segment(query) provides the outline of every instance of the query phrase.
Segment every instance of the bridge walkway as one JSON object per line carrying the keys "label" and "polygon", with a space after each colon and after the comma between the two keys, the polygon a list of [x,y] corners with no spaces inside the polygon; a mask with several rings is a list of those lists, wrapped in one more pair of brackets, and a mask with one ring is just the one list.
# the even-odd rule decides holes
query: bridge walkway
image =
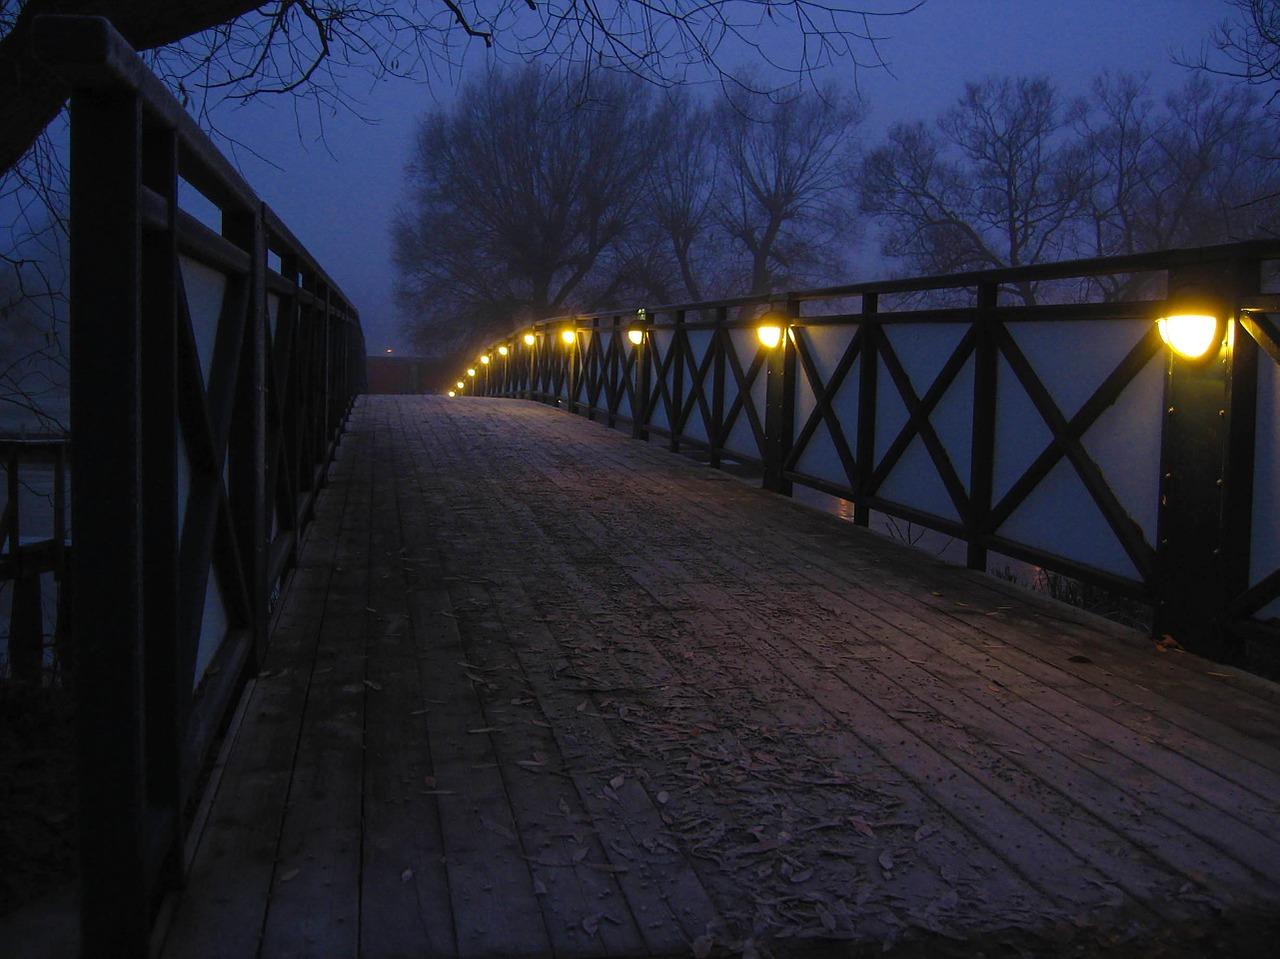
{"label": "bridge walkway", "polygon": [[361,397],[277,621],[268,657],[235,717],[194,832],[194,864],[169,924],[164,956],[621,956],[788,952],[828,938],[936,954],[972,954],[973,941],[1099,950],[1143,938],[1199,953],[1209,937],[1257,937],[1280,902],[1280,694],[1274,685],[1205,662],[985,576],[970,573],[612,430],[531,402],[477,398]]}

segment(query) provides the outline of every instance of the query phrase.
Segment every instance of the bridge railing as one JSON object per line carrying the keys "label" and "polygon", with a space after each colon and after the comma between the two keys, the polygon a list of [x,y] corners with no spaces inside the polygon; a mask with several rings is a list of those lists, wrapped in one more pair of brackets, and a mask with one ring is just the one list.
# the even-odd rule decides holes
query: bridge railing
{"label": "bridge railing", "polygon": [[268,616],[294,556],[363,373],[364,344],[357,311],[299,241],[256,195],[105,19],[45,17],[35,25],[36,50],[71,86],[71,511],[82,847],[83,945],[86,955],[143,955],[164,893],[180,885],[186,865],[186,840],[212,749],[266,643]]}
{"label": "bridge railing", "polygon": [[[855,522],[866,526],[873,510],[963,540],[970,568],[987,569],[990,552],[1062,573],[1153,605],[1156,630],[1210,656],[1279,655],[1274,632],[1254,628],[1280,615],[1280,329],[1280,297],[1263,293],[1263,269],[1280,256],[1280,243],[1271,241],[944,276],[885,281],[759,297],[558,318],[521,331],[485,350],[491,361],[477,372],[472,391],[542,401],[704,454],[714,466],[729,460],[761,469],[765,487],[787,494],[797,483],[853,502]],[[1208,355],[1191,360],[1165,344],[1157,320],[1189,310],[1218,318]],[[1037,284],[1038,298],[1079,298],[1080,291],[1117,278],[1154,293],[1148,299],[1027,305],[1021,294]],[[777,347],[766,346],[757,332],[762,325],[779,328]]]}

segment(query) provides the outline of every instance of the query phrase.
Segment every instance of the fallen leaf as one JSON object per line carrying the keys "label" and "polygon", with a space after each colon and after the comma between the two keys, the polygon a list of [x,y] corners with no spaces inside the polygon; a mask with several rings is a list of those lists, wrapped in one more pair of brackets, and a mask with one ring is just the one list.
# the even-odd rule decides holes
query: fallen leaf
{"label": "fallen leaf", "polygon": [[864,820],[859,817],[851,816],[848,820],[855,830],[868,838],[875,839],[875,834],[871,826]]}
{"label": "fallen leaf", "polygon": [[616,790],[621,788],[625,782],[625,777],[620,774],[612,778],[609,782],[610,787]]}
{"label": "fallen leaf", "polygon": [[468,734],[485,734],[500,731],[498,727],[488,726],[486,727],[480,727],[468,729]]}
{"label": "fallen leaf", "polygon": [[572,855],[572,858],[575,863],[578,863],[585,859],[588,853],[588,850],[585,846],[575,849]]}
{"label": "fallen leaf", "polygon": [[365,686],[375,691],[380,691],[384,688],[380,684],[374,681],[366,679],[363,682]]}
{"label": "fallen leaf", "polygon": [[670,799],[669,793],[665,791],[660,791],[656,798],[658,803],[665,805]]}
{"label": "fallen leaf", "polygon": [[698,959],[706,959],[712,952],[714,941],[712,937],[704,934],[694,939],[691,945],[693,955]]}
{"label": "fallen leaf", "polygon": [[819,903],[816,907],[816,912],[819,919],[825,929],[829,932],[834,932],[836,928],[836,920],[834,916],[825,905]]}
{"label": "fallen leaf", "polygon": [[588,916],[583,919],[581,924],[584,931],[589,935],[595,935],[598,929],[599,924],[599,920],[597,916]]}
{"label": "fallen leaf", "polygon": [[408,882],[412,879],[414,874],[412,868],[406,868],[401,874],[401,882]]}
{"label": "fallen leaf", "polygon": [[300,871],[297,867],[286,870],[280,877],[280,882],[288,882],[297,877]]}
{"label": "fallen leaf", "polygon": [[805,882],[814,875],[812,868],[806,868],[801,870],[793,872],[789,878],[791,882],[796,884]]}
{"label": "fallen leaf", "polygon": [[914,835],[914,841],[919,842],[938,832],[938,827],[930,824],[925,824],[918,828]]}
{"label": "fallen leaf", "polygon": [[895,864],[892,855],[889,850],[883,850],[878,857],[878,861],[882,869],[887,872],[893,870]]}
{"label": "fallen leaf", "polygon": [[539,879],[535,879],[533,883],[533,895],[538,896],[547,895],[548,891],[544,883]]}

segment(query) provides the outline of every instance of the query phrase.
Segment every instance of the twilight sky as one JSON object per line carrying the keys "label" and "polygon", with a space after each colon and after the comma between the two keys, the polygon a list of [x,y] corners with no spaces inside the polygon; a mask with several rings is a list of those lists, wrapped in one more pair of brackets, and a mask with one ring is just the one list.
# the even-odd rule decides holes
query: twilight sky
{"label": "twilight sky", "polygon": [[[857,83],[871,111],[863,130],[863,143],[875,143],[893,121],[933,117],[961,94],[964,81],[990,74],[1048,74],[1068,96],[1085,92],[1091,76],[1105,70],[1149,73],[1157,91],[1180,84],[1187,71],[1172,61],[1179,52],[1195,55],[1213,27],[1232,12],[1222,0],[946,0],[929,0],[924,7],[905,17],[879,21],[883,55],[893,72],[862,70]],[[437,78],[430,84],[393,81],[351,90],[372,124],[346,113],[325,118],[322,131],[314,115],[296,120],[293,106],[281,99],[258,101],[219,113],[218,122],[227,134],[252,146],[262,159],[240,150],[235,153],[245,178],[309,248],[360,309],[370,353],[406,348],[392,296],[393,275],[389,225],[401,196],[403,174],[417,117],[452,100],[455,84]],[[464,73],[478,76],[488,62],[482,46],[474,43]],[[866,274],[858,270],[848,280],[873,278],[881,269],[876,257],[868,256]]]}

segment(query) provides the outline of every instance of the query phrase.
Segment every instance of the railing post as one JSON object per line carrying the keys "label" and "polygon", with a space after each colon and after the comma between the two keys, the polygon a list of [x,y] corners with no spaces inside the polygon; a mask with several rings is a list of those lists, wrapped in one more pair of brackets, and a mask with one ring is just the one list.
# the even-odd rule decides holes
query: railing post
{"label": "railing post", "polygon": [[616,417],[621,388],[619,361],[623,357],[620,336],[625,336],[625,332],[621,326],[621,317],[615,314],[610,320],[610,344],[607,352],[605,397],[607,414],[605,423],[612,429],[616,424]]}
{"label": "railing post", "polygon": [[596,399],[598,399],[601,374],[601,370],[597,366],[593,376],[588,368],[592,359],[596,354],[599,334],[599,317],[593,317],[588,331],[586,335],[589,349],[584,352],[586,357],[583,361],[584,373],[582,384],[582,390],[586,404],[586,417],[594,422],[596,413]]}
{"label": "railing post", "polygon": [[144,595],[146,695],[146,774],[151,803],[170,811],[167,839],[171,844],[164,868],[170,881],[180,883],[185,866],[181,854],[185,736],[191,701],[188,655],[180,646],[180,578],[178,494],[178,355],[177,351],[179,268],[177,237],[178,139],[172,129],[149,128],[143,132],[141,177],[144,183],[169,203],[166,230],[143,234],[142,259],[140,375],[142,445],[141,464],[147,507],[142,518]]}
{"label": "railing post", "polygon": [[727,317],[727,308],[721,307],[716,310],[714,327],[709,347],[713,352],[711,417],[712,421],[708,426],[709,451],[709,465],[713,468],[718,468],[721,464],[721,449],[724,444],[723,428],[724,423],[725,375],[725,341],[729,334],[726,329]]}
{"label": "railing post", "polygon": [[684,310],[678,310],[673,317],[675,324],[669,349],[670,353],[669,367],[671,371],[671,408],[668,414],[669,448],[672,452],[680,452],[680,420],[684,402],[684,371],[687,346],[687,335],[685,329],[686,314]]}
{"label": "railing post", "polygon": [[[233,508],[237,538],[248,587],[251,629],[254,639],[246,669],[255,671],[266,649],[268,592],[267,579],[267,539],[270,532],[267,512],[266,451],[266,344],[267,329],[266,270],[266,242],[263,211],[261,205],[241,212],[227,221],[224,232],[250,254],[249,286],[228,453],[229,497]],[[327,367],[325,456],[341,418],[336,405],[346,392],[335,389],[338,371],[346,366],[336,361],[337,343],[326,290]]]}
{"label": "railing post", "polygon": [[971,466],[969,490],[970,514],[966,519],[967,553],[967,568],[985,572],[987,565],[987,548],[983,544],[990,531],[987,527],[991,504],[993,481],[996,402],[997,351],[993,327],[998,296],[998,284],[988,282],[978,285],[974,323],[976,337],[971,442]]}
{"label": "railing post", "polygon": [[649,437],[647,426],[649,406],[652,389],[651,339],[652,331],[647,322],[641,326],[642,332],[641,343],[633,345],[634,358],[633,365],[634,388],[632,408],[632,439],[647,441]]}
{"label": "railing post", "polygon": [[855,456],[858,480],[854,508],[854,523],[862,527],[869,527],[870,509],[866,500],[872,495],[871,482],[875,469],[875,424],[876,420],[880,325],[876,317],[878,310],[878,293],[867,293],[862,295],[862,343],[860,361],[859,394]]}
{"label": "railing post", "polygon": [[77,722],[82,880],[81,936],[83,956],[145,956],[149,947],[151,890],[146,851],[148,804],[145,776],[145,690],[144,681],[142,417],[141,412],[141,221],[138,203],[141,167],[141,108],[137,95],[124,89],[80,90],[73,94],[71,108],[71,418],[77,429],[71,451],[74,606],[78,642]]}
{"label": "railing post", "polygon": [[786,495],[792,494],[792,482],[783,476],[783,465],[789,457],[794,437],[794,416],[796,381],[796,357],[793,324],[798,314],[798,304],[789,298],[784,311],[786,319],[779,345],[768,352],[767,369],[765,423],[766,451],[763,482],[763,488]]}
{"label": "railing post", "polygon": [[571,414],[576,412],[576,402],[577,380],[580,372],[578,363],[579,345],[576,324],[570,326],[574,333],[574,337],[571,343],[564,344],[567,348],[565,352],[565,375],[566,409]]}
{"label": "railing post", "polygon": [[[1246,406],[1251,395],[1248,379],[1248,355],[1233,363],[1232,346],[1224,335],[1225,345],[1200,359],[1189,359],[1167,350],[1160,466],[1160,494],[1157,526],[1155,635],[1169,634],[1187,650],[1215,659],[1231,659],[1237,651],[1225,626],[1231,579],[1248,566],[1248,536],[1241,543],[1239,510],[1246,494],[1251,494],[1252,480],[1241,475],[1245,463],[1237,448],[1233,471],[1228,442],[1231,431],[1241,432],[1249,425],[1250,411],[1232,409],[1232,385],[1237,403]],[[1214,305],[1228,332],[1236,325],[1240,297],[1257,292],[1261,274],[1256,260],[1231,262],[1169,270],[1168,287],[1171,305],[1188,296]],[[1223,498],[1227,479],[1233,483],[1234,501]],[[1225,540],[1223,535],[1235,532],[1237,539]],[[1232,372],[1241,378],[1234,384]]]}

